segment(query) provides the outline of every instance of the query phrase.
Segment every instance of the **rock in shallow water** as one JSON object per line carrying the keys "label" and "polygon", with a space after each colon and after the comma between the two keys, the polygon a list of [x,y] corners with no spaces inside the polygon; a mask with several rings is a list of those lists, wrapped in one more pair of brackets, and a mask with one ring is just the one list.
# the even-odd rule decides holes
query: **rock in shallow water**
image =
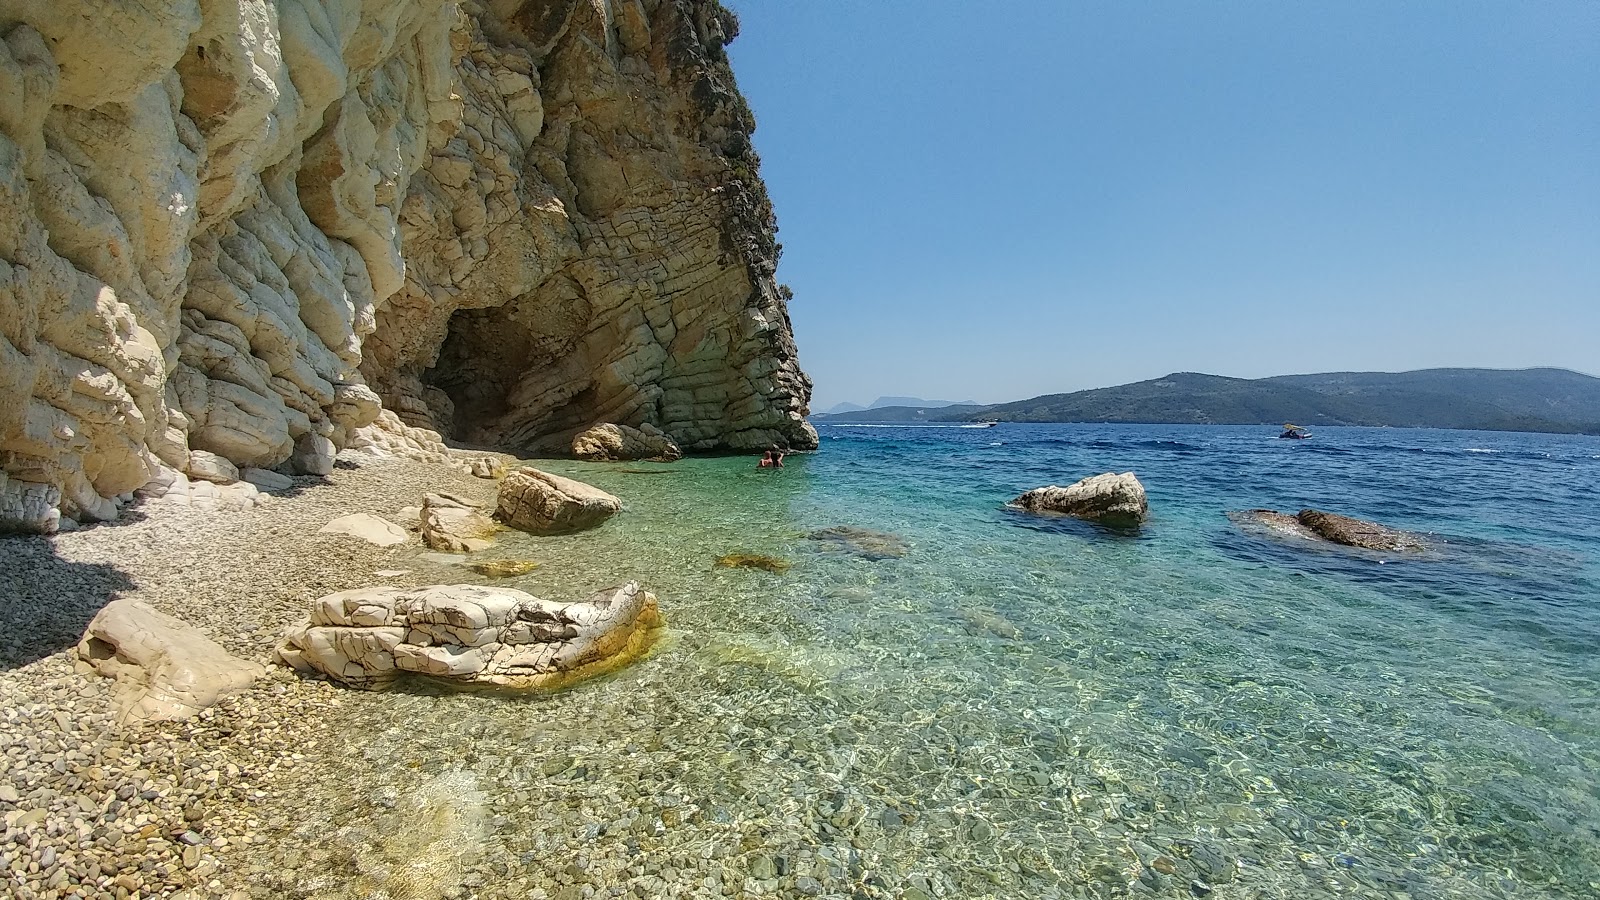
{"label": "rock in shallow water", "polygon": [[1268,509],[1255,509],[1229,513],[1229,518],[1243,530],[1281,537],[1288,537],[1325,545],[1330,543],[1376,551],[1418,553],[1426,551],[1429,545],[1420,536],[1371,522],[1307,508],[1294,516]]}
{"label": "rock in shallow water", "polygon": [[450,494],[435,493],[426,495],[419,513],[419,526],[422,537],[427,546],[436,550],[465,553],[486,549],[493,544],[493,538],[499,527],[493,520],[467,501]]}
{"label": "rock in shallow water", "polygon": [[669,435],[648,424],[635,428],[628,426],[607,423],[595,426],[575,437],[572,443],[572,454],[581,459],[600,461],[620,461],[643,460],[676,461],[682,457],[682,451]]}
{"label": "rock in shallow water", "polygon": [[780,574],[792,567],[790,562],[779,557],[758,554],[736,553],[718,557],[715,561],[715,566],[721,568],[752,568]]}
{"label": "rock in shallow water", "polygon": [[808,535],[809,539],[817,542],[827,551],[854,555],[872,561],[904,557],[909,549],[906,541],[898,535],[850,526],[835,526],[814,531]]}
{"label": "rock in shallow water", "polygon": [[1114,528],[1138,528],[1148,516],[1148,503],[1144,487],[1131,471],[1119,474],[1107,473],[1083,479],[1065,488],[1054,485],[1031,490],[1014,499],[1010,505],[1030,512],[1060,514],[1092,521]]}
{"label": "rock in shallow water", "polygon": [[655,596],[633,581],[572,604],[546,601],[520,591],[475,585],[446,585],[416,588],[374,587],[339,592],[316,600],[309,622],[293,628],[277,650],[278,661],[302,671],[314,671],[347,685],[377,689],[387,687],[406,672],[435,676],[468,685],[494,685],[523,688],[558,688],[617,669],[647,652],[662,624]]}
{"label": "rock in shallow water", "polygon": [[590,485],[524,466],[511,472],[501,482],[498,497],[496,517],[512,527],[535,534],[549,535],[575,532],[596,526],[621,510],[621,502],[615,497]]}

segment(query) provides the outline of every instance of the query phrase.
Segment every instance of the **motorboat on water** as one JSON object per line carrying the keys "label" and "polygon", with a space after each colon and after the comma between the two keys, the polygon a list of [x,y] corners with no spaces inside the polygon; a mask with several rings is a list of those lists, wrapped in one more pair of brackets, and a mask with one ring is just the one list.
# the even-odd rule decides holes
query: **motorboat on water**
{"label": "motorboat on water", "polygon": [[1284,430],[1279,436],[1280,439],[1302,440],[1312,437],[1311,433],[1303,427],[1289,423],[1285,423]]}

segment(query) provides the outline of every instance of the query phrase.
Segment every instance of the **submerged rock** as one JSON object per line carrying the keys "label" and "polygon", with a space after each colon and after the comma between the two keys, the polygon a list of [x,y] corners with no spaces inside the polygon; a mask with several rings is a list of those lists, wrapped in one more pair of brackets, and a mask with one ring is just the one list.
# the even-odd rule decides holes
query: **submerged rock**
{"label": "submerged rock", "polygon": [[476,552],[492,546],[494,534],[500,529],[496,522],[473,505],[453,495],[441,493],[427,494],[419,513],[419,526],[424,542],[432,549],[450,552]]}
{"label": "submerged rock", "polygon": [[1229,513],[1229,518],[1243,530],[1324,544],[1329,543],[1384,552],[1424,552],[1429,545],[1420,536],[1368,521],[1307,508],[1294,516],[1268,509],[1254,509]]}
{"label": "submerged rock", "polygon": [[94,670],[118,681],[117,718],[123,722],[185,719],[214,704],[222,696],[246,688],[265,671],[255,663],[236,658],[197,629],[138,600],[123,598],[108,603],[91,621],[76,649],[77,657]]}
{"label": "submerged rock", "polygon": [[1295,516],[1300,524],[1322,538],[1343,545],[1381,551],[1418,552],[1426,549],[1426,544],[1418,536],[1368,521],[1312,509],[1303,509]]}
{"label": "submerged rock", "polygon": [[415,588],[373,587],[338,592],[316,600],[309,621],[292,629],[277,650],[278,661],[301,671],[315,671],[346,685],[372,689],[386,688],[405,673],[429,675],[464,684],[553,689],[615,670],[646,653],[662,624],[655,596],[631,581],[572,604],[546,601],[520,591],[476,585],[445,585]]}
{"label": "submerged rock", "polygon": [[904,539],[895,534],[850,526],[834,526],[809,533],[808,539],[819,542],[824,550],[852,555],[874,561],[904,557],[910,548]]}
{"label": "submerged rock", "polygon": [[539,567],[540,563],[532,561],[522,560],[499,559],[472,563],[467,567],[478,573],[493,578],[499,578],[512,577],[529,573]]}
{"label": "submerged rock", "polygon": [[787,571],[791,568],[791,562],[780,557],[758,554],[736,553],[718,557],[715,561],[715,567],[732,568],[746,568],[757,569],[780,574]]}
{"label": "submerged rock", "polygon": [[511,472],[501,481],[495,517],[512,527],[535,534],[564,534],[595,527],[621,510],[621,502],[615,497],[590,485],[523,466]]}
{"label": "submerged rock", "polygon": [[1060,514],[1092,521],[1115,528],[1138,528],[1148,516],[1148,503],[1144,487],[1131,471],[1119,474],[1107,473],[1083,479],[1067,487],[1052,485],[1028,491],[1013,500],[1010,505],[1030,512]]}
{"label": "submerged rock", "polygon": [[572,443],[572,454],[581,459],[597,461],[630,461],[643,460],[674,461],[682,457],[682,451],[670,436],[648,423],[636,428],[630,426],[607,423],[593,427],[576,436]]}
{"label": "submerged rock", "polygon": [[340,517],[330,521],[320,529],[320,533],[341,534],[357,538],[379,546],[391,546],[407,542],[408,538],[405,529],[376,515],[361,513]]}

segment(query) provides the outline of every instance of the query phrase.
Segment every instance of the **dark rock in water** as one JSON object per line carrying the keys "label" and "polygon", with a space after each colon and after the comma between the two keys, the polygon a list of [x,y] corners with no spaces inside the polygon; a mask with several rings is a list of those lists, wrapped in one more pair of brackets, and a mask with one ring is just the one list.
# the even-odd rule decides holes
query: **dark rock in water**
{"label": "dark rock in water", "polygon": [[1060,514],[1092,521],[1114,528],[1130,529],[1139,527],[1148,516],[1148,502],[1144,488],[1132,472],[1119,474],[1107,473],[1083,479],[1065,488],[1054,485],[1030,490],[1013,500],[1010,505],[1030,512]]}
{"label": "dark rock in water", "polygon": [[853,555],[873,561],[904,557],[909,548],[905,540],[898,535],[850,526],[836,526],[815,531],[808,535],[809,539],[819,542],[826,550]]}
{"label": "dark rock in water", "polygon": [[1380,551],[1419,552],[1427,548],[1424,542],[1414,535],[1371,522],[1313,509],[1306,509],[1299,512],[1296,518],[1300,524],[1324,539],[1344,545]]}
{"label": "dark rock in water", "polygon": [[718,557],[715,562],[715,567],[736,568],[752,568],[780,574],[787,571],[791,566],[790,562],[779,557],[757,554],[736,553]]}
{"label": "dark rock in water", "polygon": [[1229,512],[1228,517],[1244,531],[1280,537],[1290,537],[1321,544],[1331,543],[1376,551],[1418,553],[1428,550],[1428,544],[1419,536],[1367,521],[1311,509],[1302,510],[1294,516],[1267,509]]}

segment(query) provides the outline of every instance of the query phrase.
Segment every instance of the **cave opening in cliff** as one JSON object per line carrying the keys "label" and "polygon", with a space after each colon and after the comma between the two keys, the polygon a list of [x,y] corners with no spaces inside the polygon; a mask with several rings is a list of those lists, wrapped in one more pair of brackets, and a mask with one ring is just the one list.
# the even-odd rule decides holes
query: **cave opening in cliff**
{"label": "cave opening in cliff", "polygon": [[549,334],[515,302],[495,308],[457,310],[451,317],[435,365],[423,374],[426,402],[438,429],[456,441],[514,451],[545,449],[543,443],[559,442],[587,424],[582,411],[594,408],[594,390],[586,378],[573,377],[573,348],[571,340]]}

